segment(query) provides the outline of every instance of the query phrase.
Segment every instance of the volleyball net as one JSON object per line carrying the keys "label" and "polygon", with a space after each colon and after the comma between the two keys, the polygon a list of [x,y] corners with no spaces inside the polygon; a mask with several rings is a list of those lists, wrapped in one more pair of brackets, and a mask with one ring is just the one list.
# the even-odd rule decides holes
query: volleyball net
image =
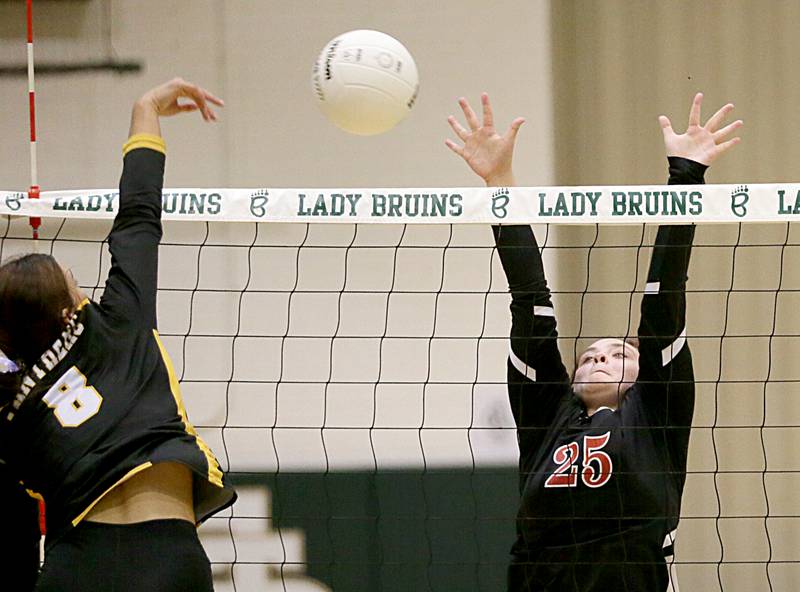
{"label": "volleyball net", "polygon": [[[506,393],[506,362],[510,321],[507,286],[487,223],[549,222],[534,226],[543,254],[559,323],[559,344],[566,366],[594,338],[635,335],[656,222],[699,222],[688,284],[688,336],[695,362],[697,397],[676,557],[681,585],[687,589],[719,590],[788,589],[800,573],[799,516],[794,499],[800,480],[800,463],[793,451],[800,440],[800,402],[794,394],[799,380],[800,273],[792,263],[800,254],[800,237],[791,223],[798,186],[786,184],[632,188],[386,189],[166,189],[163,197],[165,232],[160,254],[159,329],[179,375],[190,419],[217,455],[240,493],[240,502],[199,529],[212,562],[217,590],[497,590],[503,586],[518,504],[516,435]],[[93,300],[99,298],[110,263],[105,239],[117,204],[114,190],[43,193],[37,202],[17,192],[0,192],[0,213],[9,214],[0,233],[0,258],[34,250],[27,216],[44,218],[36,250],[53,253]]]}

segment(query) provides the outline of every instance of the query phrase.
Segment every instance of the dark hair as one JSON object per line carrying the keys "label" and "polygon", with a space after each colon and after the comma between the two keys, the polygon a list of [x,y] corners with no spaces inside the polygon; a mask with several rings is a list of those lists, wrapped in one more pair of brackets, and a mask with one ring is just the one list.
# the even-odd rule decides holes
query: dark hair
{"label": "dark hair", "polygon": [[[63,270],[52,256],[41,254],[28,254],[9,260],[0,267],[0,350],[24,370],[32,366],[38,359],[56,340],[65,328],[64,310],[71,311],[73,307],[72,295]],[[0,383],[1,399],[7,400],[7,394],[13,383],[12,376],[6,376]]]}

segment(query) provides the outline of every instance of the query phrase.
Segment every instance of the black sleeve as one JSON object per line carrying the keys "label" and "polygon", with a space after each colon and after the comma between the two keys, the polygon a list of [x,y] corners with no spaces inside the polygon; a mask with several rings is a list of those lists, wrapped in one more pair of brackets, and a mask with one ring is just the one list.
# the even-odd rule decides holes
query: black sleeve
{"label": "black sleeve", "polygon": [[3,531],[4,554],[2,558],[5,565],[3,576],[3,582],[13,582],[10,589],[21,592],[29,592],[34,590],[39,568],[39,545],[40,535],[38,521],[38,502],[27,494],[19,483],[9,473],[5,464],[0,463],[0,506],[4,510]]}
{"label": "black sleeve", "polygon": [[158,269],[158,247],[162,235],[161,218],[161,202],[165,157],[164,153],[148,148],[133,148],[126,154],[120,183],[119,208],[108,239],[111,256],[111,267],[100,304],[108,312],[123,322],[142,323],[149,328],[156,328],[156,300]]}
{"label": "black sleeve", "polygon": [[510,308],[512,319],[507,375],[509,399],[516,424],[521,463],[539,448],[563,398],[570,390],[569,377],[558,350],[556,322],[550,292],[546,281],[541,255],[531,226],[494,226],[493,231],[500,259],[507,278],[512,299]]}
{"label": "black sleeve", "polygon": [[[686,337],[686,304],[685,289],[695,227],[691,225],[659,226],[642,301],[640,325],[638,333],[640,342],[640,369],[638,381],[642,387],[642,403],[652,426],[663,427],[674,468],[679,471],[685,471],[689,434],[694,410],[695,392],[692,359]],[[683,158],[669,157],[670,171],[669,184],[702,184],[706,166]]]}

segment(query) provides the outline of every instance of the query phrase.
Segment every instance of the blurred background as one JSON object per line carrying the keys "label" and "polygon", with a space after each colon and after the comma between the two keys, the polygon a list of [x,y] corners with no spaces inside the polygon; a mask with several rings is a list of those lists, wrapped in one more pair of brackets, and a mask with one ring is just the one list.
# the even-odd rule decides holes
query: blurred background
{"label": "blurred background", "polygon": [[[227,101],[219,124],[207,127],[195,116],[164,122],[168,153],[167,187],[273,187],[466,186],[479,181],[443,144],[460,95],[477,105],[481,91],[491,94],[498,128],[524,115],[514,163],[520,185],[647,184],[667,179],[658,115],[667,114],[682,131],[694,92],[705,92],[705,116],[729,100],[745,123],[742,144],[708,171],[709,183],[795,182],[800,84],[793,72],[800,2],[744,0],[436,0],[38,0],[34,1],[40,183],[42,190],[115,187],[132,101],[149,88],[177,75],[204,85]],[[486,227],[270,226],[172,223],[162,252],[160,328],[181,373],[189,411],[240,487],[242,499],[233,511],[202,528],[220,590],[501,590],[517,505],[515,441],[503,385],[508,318],[506,288]],[[800,583],[800,526],[796,503],[800,409],[795,394],[800,276],[790,263],[799,254],[796,228],[778,224],[701,226],[690,274],[689,327],[698,381],[698,399],[676,557],[683,590],[789,590]],[[637,328],[639,295],[655,230],[649,227],[558,228],[538,228],[555,297],[566,365],[590,336],[630,334]],[[379,29],[401,40],[416,59],[422,87],[411,115],[388,134],[367,138],[347,135],[330,124],[316,108],[310,86],[311,67],[320,49],[338,33],[357,28]],[[24,0],[1,0],[0,5],[0,190],[26,190],[29,183]],[[81,284],[97,294],[108,262],[102,246],[107,223],[45,221],[42,242],[73,267]],[[2,255],[32,248],[24,219],[6,227]],[[136,64],[127,74],[103,66]]]}

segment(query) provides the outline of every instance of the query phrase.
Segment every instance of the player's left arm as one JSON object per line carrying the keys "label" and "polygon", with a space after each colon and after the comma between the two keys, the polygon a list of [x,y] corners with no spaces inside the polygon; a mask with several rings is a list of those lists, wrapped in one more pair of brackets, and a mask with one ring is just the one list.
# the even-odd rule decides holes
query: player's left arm
{"label": "player's left arm", "polygon": [[159,118],[183,112],[199,110],[206,121],[216,121],[216,116],[210,105],[222,105],[222,101],[196,85],[177,78],[151,90],[135,102],[132,112],[129,137],[124,146],[124,163],[119,192],[119,207],[108,239],[112,262],[101,305],[121,319],[145,323],[149,327],[156,328],[156,302],[158,267],[158,249],[162,234],[161,219],[161,203],[165,158],[165,145],[161,135]]}
{"label": "player's left arm", "polygon": [[[686,294],[687,274],[695,228],[693,225],[659,226],[652,255],[642,302],[639,332],[640,368],[638,381],[644,388],[644,404],[655,415],[653,424],[674,427],[691,426],[694,404],[694,379],[691,355],[686,336]],[[689,171],[702,173],[703,167],[696,162],[679,159],[670,159],[671,163],[677,161],[678,166],[685,166]],[[685,179],[681,184],[689,184]]]}
{"label": "player's left arm", "polygon": [[[676,449],[685,451],[694,408],[694,379],[692,361],[686,337],[686,287],[694,230],[694,225],[659,226],[643,297],[639,330],[640,348],[640,363],[639,382],[644,387],[643,402],[652,417],[653,424],[668,427],[680,444]],[[739,138],[725,139],[743,123],[738,120],[720,129],[721,123],[733,108],[732,104],[725,105],[712,116],[704,126],[700,126],[700,109],[703,95],[698,93],[695,97],[690,113],[688,130],[683,134],[675,134],[668,119],[662,115],[660,119],[670,167],[669,184],[703,184],[705,170],[717,157],[739,142]],[[676,459],[682,465],[685,459]]]}

